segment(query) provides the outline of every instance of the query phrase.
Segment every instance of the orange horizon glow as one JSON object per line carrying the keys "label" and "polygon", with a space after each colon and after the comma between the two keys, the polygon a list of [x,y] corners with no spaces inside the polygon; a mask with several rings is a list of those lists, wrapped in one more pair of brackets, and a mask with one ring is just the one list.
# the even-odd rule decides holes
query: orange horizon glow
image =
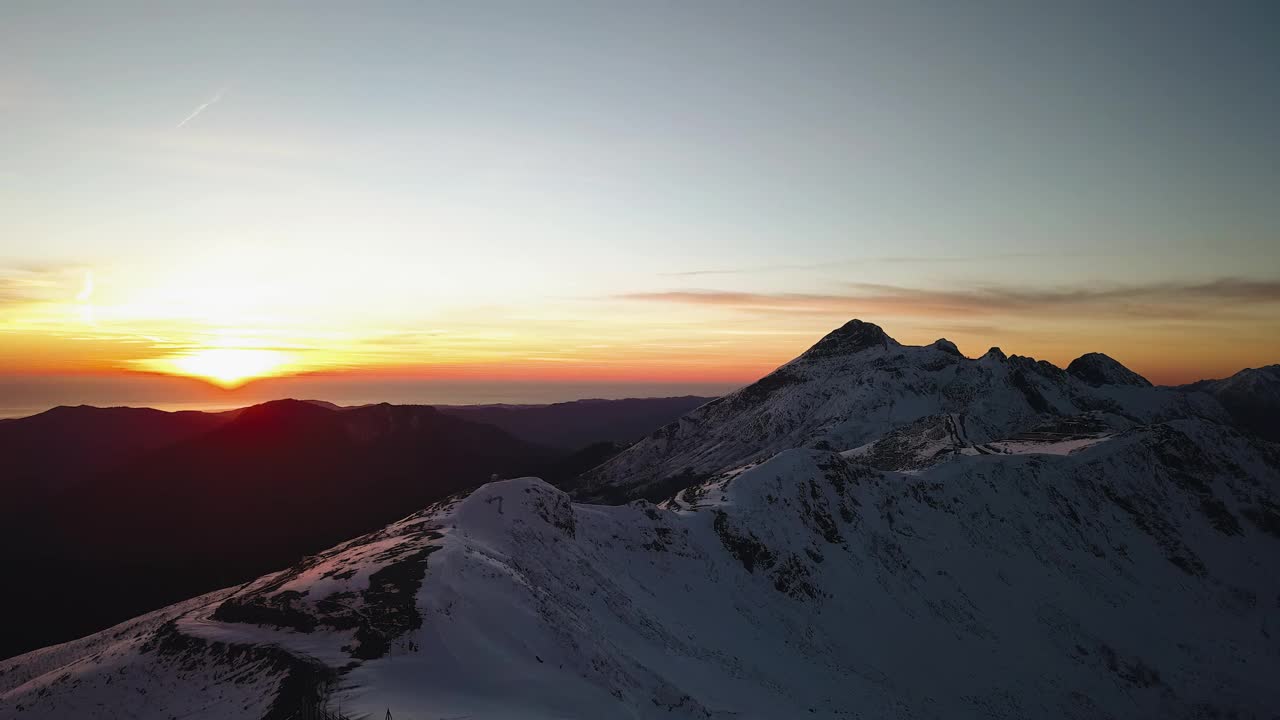
{"label": "orange horizon glow", "polygon": [[[325,366],[305,365],[296,355],[276,350],[246,347],[212,347],[120,363],[45,363],[41,365],[0,365],[0,373],[12,375],[119,378],[170,377],[200,381],[215,390],[233,390],[265,380],[325,381],[477,381],[497,383],[543,382],[548,383],[590,382],[594,383],[745,384],[757,380],[805,350],[820,334],[801,342],[775,342],[751,359],[734,361],[721,355],[674,355],[633,360],[587,356],[549,361],[529,358],[426,362],[377,362],[360,365],[338,362]],[[1190,357],[1201,362],[1189,365],[1157,347],[1138,352],[1083,347],[1076,351],[1042,346],[1040,353],[1015,345],[1002,345],[1005,353],[1028,355],[1063,367],[1084,352],[1105,352],[1156,384],[1175,385],[1227,376],[1246,368],[1271,364],[1263,360],[1255,362],[1233,362],[1228,358]],[[967,357],[977,358],[994,343],[984,340],[966,342],[954,339]],[[924,345],[932,340],[900,340],[907,345]]]}
{"label": "orange horizon glow", "polygon": [[349,302],[309,278],[265,276],[234,259],[200,264],[200,271],[156,276],[75,270],[29,277],[32,297],[0,306],[0,373],[49,375],[151,373],[193,378],[229,391],[269,378],[529,382],[655,383],[724,385],[749,383],[798,355],[831,330],[854,317],[877,323],[903,344],[923,345],[945,336],[974,358],[991,346],[1064,366],[1084,352],[1104,352],[1157,384],[1177,384],[1227,375],[1280,360],[1280,331],[1266,287],[1221,283],[1122,290],[1143,305],[1115,303],[1115,290],[1091,296],[1049,291],[1029,299],[1016,293],[911,291],[880,286],[854,295],[806,295],[709,292],[608,294],[575,300],[551,297],[518,305],[472,306],[441,303],[406,315],[401,308]]}

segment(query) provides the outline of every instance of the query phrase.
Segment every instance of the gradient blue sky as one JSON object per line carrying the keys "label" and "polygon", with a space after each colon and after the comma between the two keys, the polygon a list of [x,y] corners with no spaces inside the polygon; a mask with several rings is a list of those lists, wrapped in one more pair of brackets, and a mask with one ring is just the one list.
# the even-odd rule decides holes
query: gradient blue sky
{"label": "gradient blue sky", "polygon": [[[1105,350],[1159,380],[1180,381],[1280,359],[1280,12],[1273,3],[570,2],[165,4],[30,2],[0,7],[0,317],[0,370],[15,373],[163,369],[210,346],[287,352],[294,370],[461,367],[515,377],[745,380],[800,351],[824,331],[854,315],[878,322],[904,342],[950,336],[972,355],[992,344],[1062,362],[1085,350]],[[91,272],[93,308],[82,299]]]}

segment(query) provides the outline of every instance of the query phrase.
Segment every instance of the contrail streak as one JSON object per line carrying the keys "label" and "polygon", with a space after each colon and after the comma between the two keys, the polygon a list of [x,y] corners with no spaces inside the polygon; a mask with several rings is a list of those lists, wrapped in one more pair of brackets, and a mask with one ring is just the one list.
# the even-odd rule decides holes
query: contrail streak
{"label": "contrail streak", "polygon": [[226,88],[217,91],[211,99],[195,108],[190,114],[177,125],[175,129],[181,128],[204,111],[206,109],[220,100]]}

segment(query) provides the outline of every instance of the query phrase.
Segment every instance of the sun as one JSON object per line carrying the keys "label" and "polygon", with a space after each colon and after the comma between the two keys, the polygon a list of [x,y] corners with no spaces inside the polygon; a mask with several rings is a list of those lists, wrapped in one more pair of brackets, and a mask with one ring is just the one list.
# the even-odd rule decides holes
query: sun
{"label": "sun", "polygon": [[237,348],[211,348],[194,351],[167,359],[168,372],[201,378],[227,389],[235,388],[251,380],[276,374],[289,363],[289,357],[284,353],[272,350]]}

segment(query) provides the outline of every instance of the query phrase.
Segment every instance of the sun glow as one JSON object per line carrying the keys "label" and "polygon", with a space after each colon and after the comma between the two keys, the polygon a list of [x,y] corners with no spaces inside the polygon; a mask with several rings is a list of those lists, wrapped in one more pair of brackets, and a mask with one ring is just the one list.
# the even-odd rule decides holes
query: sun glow
{"label": "sun glow", "polygon": [[210,348],[192,352],[166,360],[168,372],[204,379],[225,388],[234,388],[254,379],[278,374],[289,362],[289,357],[284,353],[272,350],[235,348]]}

